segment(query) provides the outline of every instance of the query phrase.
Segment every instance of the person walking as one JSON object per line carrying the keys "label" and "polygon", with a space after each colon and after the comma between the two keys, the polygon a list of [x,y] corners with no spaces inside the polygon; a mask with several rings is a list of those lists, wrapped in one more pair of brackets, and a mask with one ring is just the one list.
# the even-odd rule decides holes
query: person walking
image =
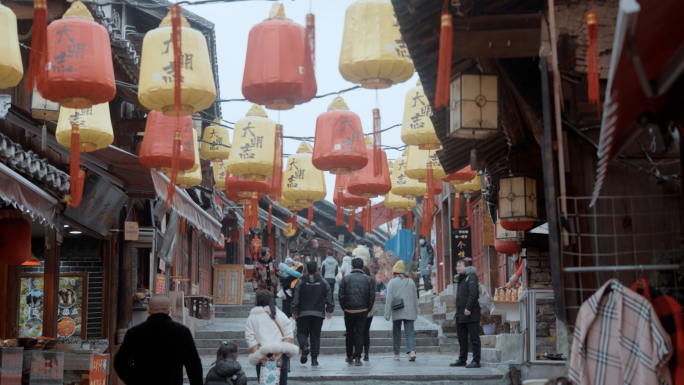
{"label": "person walking", "polygon": [[252,278],[253,288],[255,292],[262,290],[270,291],[275,296],[278,290],[278,274],[275,263],[273,259],[269,247],[261,247],[261,256],[259,257],[254,265],[254,272]]}
{"label": "person walking", "polygon": [[362,366],[361,356],[363,345],[364,330],[368,313],[372,308],[375,301],[375,289],[372,281],[370,277],[364,274],[363,269],[363,260],[360,258],[355,258],[351,261],[352,267],[351,272],[345,276],[340,283],[339,292],[339,298],[340,306],[344,312],[344,316],[346,333],[346,362],[358,366]]}
{"label": "person walking", "polygon": [[[464,260],[457,261],[457,275],[455,276],[456,290],[456,308],[455,319],[460,352],[457,361],[449,365],[453,367],[464,366],[467,368],[480,368],[481,346],[479,332],[480,314],[478,280],[475,268],[471,266]],[[473,360],[467,365],[468,341],[469,336],[473,349]]]}
{"label": "person walking", "polygon": [[[296,321],[297,325],[297,337],[302,354],[300,361],[303,365],[307,362],[308,354],[311,353],[311,362],[312,366],[318,366],[317,360],[320,350],[320,341],[322,325],[325,318],[331,319],[334,308],[333,292],[327,281],[323,279],[320,275],[316,274],[318,267],[315,261],[311,261],[307,263],[307,270],[308,274],[298,281],[295,287],[291,304],[292,316]],[[308,343],[309,337],[311,344]]]}
{"label": "person walking", "polygon": [[301,277],[301,272],[294,269],[294,265],[295,261],[291,258],[286,258],[284,263],[280,263],[278,267],[280,271],[282,289],[284,297],[282,300],[282,311],[290,318],[292,315],[290,309],[290,305],[292,297],[292,291],[290,287],[293,281]]}
{"label": "person walking", "polygon": [[334,251],[328,251],[326,259],[323,262],[321,266],[321,274],[323,278],[327,281],[332,291],[334,292],[335,285],[336,281],[336,277],[340,269],[337,261],[334,256]]}
{"label": "person walking", "polygon": [[290,322],[288,317],[276,307],[273,295],[267,291],[261,291],[257,293],[255,307],[251,310],[246,322],[245,337],[249,352],[248,360],[250,364],[256,366],[257,378],[259,379],[263,369],[271,374],[279,373],[280,379],[280,385],[287,385],[289,358],[297,354],[299,349],[294,343]]}
{"label": "person walking", "polygon": [[434,250],[432,246],[428,243],[422,234],[419,238],[419,242],[420,246],[419,250],[420,264],[420,273],[423,279],[425,292],[432,293],[433,285],[432,287],[431,281],[432,267],[434,264]]}
{"label": "person walking", "polygon": [[353,256],[352,258],[352,254],[349,250],[343,258],[343,260],[341,268],[342,275],[343,277],[350,273],[352,269],[351,263]]}
{"label": "person walking", "polygon": [[385,309],[385,319],[389,321],[391,317],[393,330],[393,342],[394,360],[399,362],[400,358],[401,332],[402,322],[404,326],[407,353],[411,362],[416,360],[414,327],[414,323],[417,318],[419,312],[418,307],[418,300],[414,294],[416,290],[414,282],[406,276],[405,271],[404,262],[400,259],[393,267],[393,276],[388,285]]}
{"label": "person walking", "polygon": [[206,377],[204,385],[221,385],[225,384],[240,385],[247,385],[247,378],[241,366],[237,361],[238,355],[238,346],[234,343],[223,341],[217,351],[217,359],[213,364]]}
{"label": "person walking", "polygon": [[[363,361],[369,361],[370,335],[370,328],[374,317],[377,312],[377,307],[374,302],[372,307],[368,314],[364,331],[364,354]],[[376,279],[371,276],[369,266],[363,266],[362,270],[367,276],[371,277],[372,283],[374,288],[377,287],[377,283]]]}
{"label": "person walking", "polygon": [[127,331],[123,342],[114,360],[114,369],[121,380],[127,385],[138,384],[158,384],[179,385],[183,384],[183,368],[184,366],[190,385],[202,385],[203,374],[201,361],[196,348],[193,337],[189,329],[183,325],[173,321],[169,315],[171,311],[171,303],[168,297],[164,295],[155,295],[150,299],[147,311],[149,315],[146,321],[133,327]]}

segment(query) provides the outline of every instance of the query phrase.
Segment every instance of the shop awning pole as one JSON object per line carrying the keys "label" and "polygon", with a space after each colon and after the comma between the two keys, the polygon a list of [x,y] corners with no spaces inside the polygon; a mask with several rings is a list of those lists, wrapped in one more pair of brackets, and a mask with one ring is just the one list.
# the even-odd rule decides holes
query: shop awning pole
{"label": "shop awning pole", "polygon": [[635,271],[649,271],[672,270],[679,270],[682,266],[679,264],[658,264],[656,265],[635,265],[613,266],[594,266],[572,267],[563,268],[564,273],[603,272]]}

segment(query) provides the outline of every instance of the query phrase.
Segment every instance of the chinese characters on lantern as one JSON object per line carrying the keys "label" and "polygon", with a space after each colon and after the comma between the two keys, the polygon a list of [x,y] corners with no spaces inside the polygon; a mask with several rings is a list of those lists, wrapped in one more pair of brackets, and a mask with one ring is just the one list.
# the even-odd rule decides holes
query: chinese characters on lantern
{"label": "chinese characters on lantern", "polygon": [[47,69],[57,73],[64,72],[73,72],[74,66],[73,60],[83,60],[87,44],[77,42],[68,34],[74,30],[70,30],[67,23],[62,23],[62,29],[57,31],[58,40],[56,42],[56,51],[60,53],[53,57],[54,61],[49,63]]}
{"label": "chinese characters on lantern", "polygon": [[[168,63],[169,64],[161,69],[167,74],[162,77],[165,83],[170,84],[174,83],[175,79],[175,73],[174,66],[175,60],[171,59]],[[182,63],[181,65],[183,70],[188,70],[193,71],[193,61],[194,55],[192,54],[183,53],[181,56]],[[172,43],[172,37],[173,36],[169,35],[169,39],[163,42],[165,48],[161,54],[163,55],[167,55],[173,58],[173,53],[171,49]],[[184,76],[181,76],[181,82],[184,82]]]}
{"label": "chinese characters on lantern", "polygon": [[425,128],[426,121],[432,113],[431,107],[425,96],[420,93],[421,92],[415,91],[415,97],[410,98],[413,102],[412,107],[419,107],[419,109],[414,115],[410,117],[410,122],[406,120],[405,125],[412,129],[420,129]]}

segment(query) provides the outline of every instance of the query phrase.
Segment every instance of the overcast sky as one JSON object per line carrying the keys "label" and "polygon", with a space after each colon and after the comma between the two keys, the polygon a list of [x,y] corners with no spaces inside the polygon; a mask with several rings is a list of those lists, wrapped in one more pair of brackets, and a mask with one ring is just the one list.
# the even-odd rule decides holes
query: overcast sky
{"label": "overcast sky", "polygon": [[[255,25],[267,18],[274,1],[246,1],[241,2],[186,6],[187,10],[197,14],[214,23],[217,43],[221,99],[243,99],[241,89],[249,30]],[[286,0],[278,2],[284,3],[286,16],[298,24],[305,25],[305,17],[311,8],[316,20],[316,76],[319,95],[335,92],[355,85],[344,80],[339,72],[338,65],[344,25],[345,10],[354,0]],[[307,102],[287,111],[265,110],[270,118],[284,125],[284,135],[306,137],[315,135],[316,116],[325,111],[335,95]],[[408,81],[377,92],[383,128],[402,123],[404,99],[407,91],[416,85],[418,74]],[[376,104],[376,90],[358,89],[341,95],[351,110],[360,116],[365,134],[372,131],[372,110]],[[252,104],[248,102],[227,102],[222,104],[223,119],[234,122],[243,117]],[[401,127],[383,133],[383,145],[403,145],[400,136]],[[296,152],[300,142],[287,138],[284,143],[284,153],[289,154]],[[331,201],[336,177],[326,173],[327,199]],[[388,150],[389,160],[400,156],[400,151]],[[379,197],[374,202],[383,200]]]}

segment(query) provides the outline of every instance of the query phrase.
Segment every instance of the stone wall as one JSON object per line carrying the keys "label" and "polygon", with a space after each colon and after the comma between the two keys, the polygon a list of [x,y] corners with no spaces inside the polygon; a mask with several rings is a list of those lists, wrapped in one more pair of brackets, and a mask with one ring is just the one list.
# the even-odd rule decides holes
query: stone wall
{"label": "stone wall", "polygon": [[[538,300],[536,302],[536,316],[537,320],[536,327],[537,353],[556,353],[556,348],[555,336],[556,334],[556,317],[553,299]],[[547,252],[540,252],[535,249],[527,249],[528,280],[530,289],[552,289],[550,259],[550,254]]]}
{"label": "stone wall", "polygon": [[530,289],[552,289],[550,259],[550,254],[547,252],[540,252],[535,249],[527,249],[528,282]]}

